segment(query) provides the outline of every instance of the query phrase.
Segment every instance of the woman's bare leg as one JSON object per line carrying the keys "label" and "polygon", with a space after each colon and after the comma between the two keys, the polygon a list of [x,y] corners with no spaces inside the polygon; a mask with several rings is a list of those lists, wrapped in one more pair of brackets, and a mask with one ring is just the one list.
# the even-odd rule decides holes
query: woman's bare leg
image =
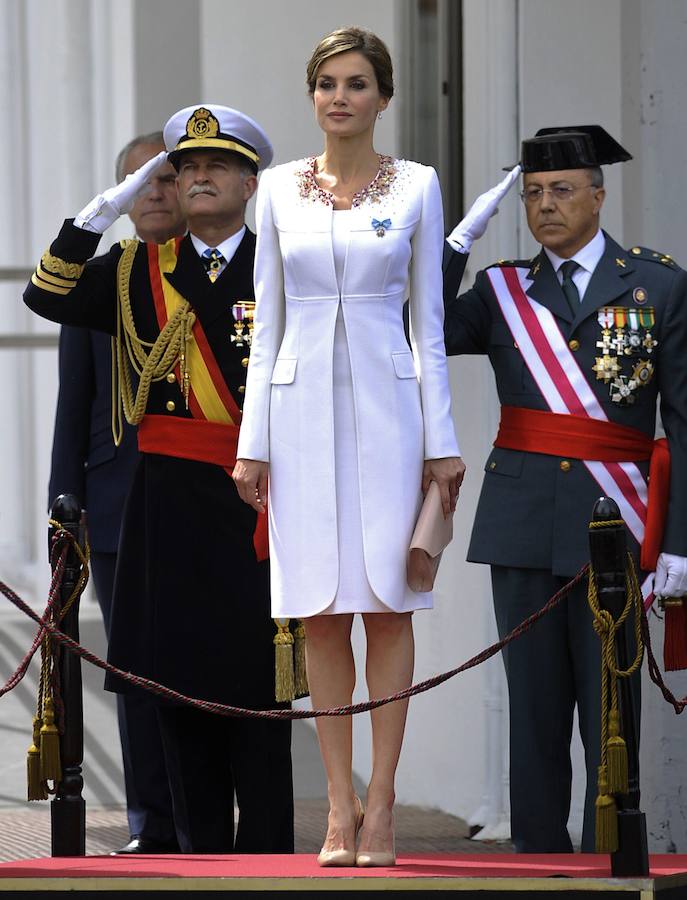
{"label": "woman's bare leg", "polygon": [[[361,835],[359,851],[390,852],[392,848],[393,828],[392,812],[395,796],[395,774],[400,754],[406,719],[408,701],[398,701],[371,711],[373,754],[372,774],[368,788],[365,821]],[[391,695],[409,686],[412,682],[414,659],[414,642],[411,613],[373,613],[363,615],[367,638],[367,656],[366,673],[370,699],[374,699]]]}
{"label": "woman's bare leg", "polygon": [[[328,708],[351,704],[355,681],[355,668],[351,642],[353,614],[315,616],[305,620],[307,673],[313,708]],[[352,779],[352,728],[351,717],[328,718],[316,718],[317,730],[321,754],[327,778],[329,803],[328,830],[322,851],[351,850],[355,849],[355,834],[356,812]]]}

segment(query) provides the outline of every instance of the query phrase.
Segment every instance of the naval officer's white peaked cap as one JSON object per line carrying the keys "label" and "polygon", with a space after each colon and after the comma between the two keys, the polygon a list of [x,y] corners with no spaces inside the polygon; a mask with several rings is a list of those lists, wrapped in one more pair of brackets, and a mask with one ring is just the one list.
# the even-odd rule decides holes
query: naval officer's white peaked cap
{"label": "naval officer's white peaked cap", "polygon": [[163,135],[170,162],[178,169],[180,156],[186,150],[219,149],[232,151],[244,157],[257,170],[268,167],[273,157],[273,149],[270,141],[262,127],[250,117],[233,108],[208,103],[187,107],[175,113],[165,124]]}

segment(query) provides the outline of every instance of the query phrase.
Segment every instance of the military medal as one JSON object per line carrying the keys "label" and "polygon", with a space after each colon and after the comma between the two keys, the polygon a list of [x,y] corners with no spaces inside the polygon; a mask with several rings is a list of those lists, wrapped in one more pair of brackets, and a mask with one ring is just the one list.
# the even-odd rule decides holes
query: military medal
{"label": "military medal", "polygon": [[642,345],[647,354],[651,354],[658,343],[652,336],[651,331],[655,323],[654,307],[648,307],[639,311],[639,325],[645,329],[644,337]]}
{"label": "military medal", "polygon": [[628,381],[627,376],[622,375],[618,375],[611,384],[610,389],[610,396],[612,401],[621,405],[631,405],[636,401],[633,393],[634,385]]}
{"label": "military medal", "polygon": [[254,315],[255,301],[251,300],[241,300],[233,304],[231,310],[235,321],[234,326],[235,334],[231,334],[231,340],[237,347],[250,346],[252,341],[252,336],[254,325]]}
{"label": "military medal", "polygon": [[[603,307],[598,310],[597,319],[601,329],[601,339],[595,343],[601,355],[595,357],[595,363],[592,367],[597,379],[609,384],[610,397],[613,402],[623,406],[635,403],[634,391],[651,383],[654,373],[654,366],[647,358],[634,361],[631,375],[623,374],[622,361],[625,357],[634,357],[651,354],[657,343],[652,336],[651,331],[655,323],[654,309],[650,307],[641,309],[618,307]],[[636,289],[645,295],[643,289]]]}
{"label": "military medal", "polygon": [[620,365],[616,356],[604,355],[596,358],[595,364],[592,368],[596,375],[597,380],[603,380],[607,382],[619,375],[620,371]]}
{"label": "military medal", "polygon": [[642,360],[637,363],[632,372],[631,381],[635,382],[638,387],[643,387],[649,384],[654,374],[654,366],[650,361]]}
{"label": "military medal", "polygon": [[625,355],[631,356],[640,352],[642,345],[642,337],[639,330],[640,325],[639,314],[638,310],[632,308],[627,310],[627,318],[629,325],[629,331],[626,336],[626,344],[624,350]]}

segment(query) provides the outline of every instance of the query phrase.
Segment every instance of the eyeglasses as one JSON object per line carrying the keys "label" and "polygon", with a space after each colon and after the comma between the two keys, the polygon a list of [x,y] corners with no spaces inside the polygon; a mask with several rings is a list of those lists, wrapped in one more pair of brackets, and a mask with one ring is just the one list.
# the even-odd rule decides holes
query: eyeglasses
{"label": "eyeglasses", "polygon": [[590,184],[588,185],[575,187],[566,185],[557,185],[551,188],[546,189],[541,187],[531,186],[520,192],[520,197],[525,204],[532,205],[541,201],[545,193],[551,193],[556,200],[565,202],[571,200],[574,194],[578,191],[590,188],[596,190],[596,185]]}

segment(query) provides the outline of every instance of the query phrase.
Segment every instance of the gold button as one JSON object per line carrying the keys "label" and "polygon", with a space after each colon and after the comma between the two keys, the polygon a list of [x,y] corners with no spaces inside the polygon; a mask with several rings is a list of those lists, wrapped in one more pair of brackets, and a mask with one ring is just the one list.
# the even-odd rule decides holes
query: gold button
{"label": "gold button", "polygon": [[238,388],[238,392],[242,394],[245,392],[245,385],[240,385]]}
{"label": "gold button", "polygon": [[633,247],[631,250],[632,253],[636,255],[637,255],[641,254],[641,248],[639,247]]}
{"label": "gold button", "polygon": [[561,460],[559,466],[561,471],[566,472],[568,472],[571,468],[571,463],[567,460]]}
{"label": "gold button", "polygon": [[174,372],[169,372],[166,377],[167,382],[171,384],[175,383],[176,379]]}
{"label": "gold button", "polygon": [[170,400],[166,402],[166,409],[171,412],[175,410],[175,402],[171,400]]}
{"label": "gold button", "polygon": [[519,349],[518,343],[516,342],[515,341],[513,345],[515,349]]}
{"label": "gold button", "polygon": [[569,342],[569,347],[572,351],[576,351],[579,349],[580,345],[579,341],[576,339],[571,339]]}
{"label": "gold button", "polygon": [[248,366],[249,362],[249,357],[243,357],[241,361],[241,365],[245,368]]}
{"label": "gold button", "polygon": [[496,468],[496,464],[497,465],[495,461],[493,461],[489,464],[489,468],[492,470],[494,470]]}

